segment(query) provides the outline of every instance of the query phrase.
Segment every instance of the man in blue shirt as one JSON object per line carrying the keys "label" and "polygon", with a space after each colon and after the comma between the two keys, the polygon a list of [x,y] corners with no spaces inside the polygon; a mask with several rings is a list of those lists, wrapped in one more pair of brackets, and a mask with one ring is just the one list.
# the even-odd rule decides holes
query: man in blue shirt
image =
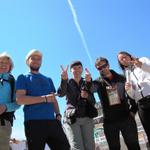
{"label": "man in blue shirt", "polygon": [[45,144],[47,143],[49,147],[53,150],[62,150],[62,148],[66,150],[69,150],[69,144],[67,139],[63,131],[61,123],[58,119],[55,118],[54,113],[56,113],[56,116],[59,116],[59,110],[57,102],[54,94],[55,92],[55,88],[51,79],[47,77],[40,73],[39,72],[40,67],[42,62],[42,54],[40,51],[36,50],[31,50],[28,54],[26,58],[26,62],[30,70],[30,72],[26,75],[19,75],[18,80],[17,78],[16,89],[17,103],[21,105],[23,104],[24,105],[25,129],[25,134],[27,138],[27,141],[29,150],[44,150]]}
{"label": "man in blue shirt", "polygon": [[14,94],[15,79],[14,78],[10,73],[13,68],[13,63],[11,57],[6,53],[1,53],[0,56],[0,149],[3,150],[9,150],[9,142],[12,130],[12,126],[11,128],[13,122],[14,112],[18,107],[19,109],[19,105],[16,104],[16,102]]}

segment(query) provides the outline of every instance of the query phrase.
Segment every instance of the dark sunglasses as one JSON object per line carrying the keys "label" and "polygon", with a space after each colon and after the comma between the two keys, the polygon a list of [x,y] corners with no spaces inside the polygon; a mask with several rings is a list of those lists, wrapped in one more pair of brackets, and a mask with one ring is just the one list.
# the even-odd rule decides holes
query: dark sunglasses
{"label": "dark sunglasses", "polygon": [[100,71],[104,68],[105,68],[109,65],[106,63],[101,66],[99,66],[96,68]]}

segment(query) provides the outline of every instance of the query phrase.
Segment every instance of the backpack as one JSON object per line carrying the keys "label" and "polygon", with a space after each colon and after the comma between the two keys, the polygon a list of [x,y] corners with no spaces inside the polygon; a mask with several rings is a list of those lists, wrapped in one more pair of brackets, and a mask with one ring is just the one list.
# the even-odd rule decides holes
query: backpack
{"label": "backpack", "polygon": [[[5,120],[11,121],[10,122],[13,127],[13,121],[15,118],[15,114],[14,116],[15,111],[11,111],[13,112],[5,112],[2,114],[0,116],[1,125],[5,125]],[[15,80],[13,76],[13,74],[12,76],[10,73],[9,78],[8,80],[1,78],[0,79],[1,84],[3,84],[3,81],[9,82],[10,83],[11,91],[11,102],[14,102],[13,96],[14,97]]]}

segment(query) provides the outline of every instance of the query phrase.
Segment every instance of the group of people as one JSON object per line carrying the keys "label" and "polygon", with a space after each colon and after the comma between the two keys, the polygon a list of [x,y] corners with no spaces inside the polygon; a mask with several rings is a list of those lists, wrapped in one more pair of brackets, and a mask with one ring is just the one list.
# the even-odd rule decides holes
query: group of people
{"label": "group of people", "polygon": [[[0,54],[0,149],[5,150],[9,150],[9,142],[11,134],[11,128],[14,116],[14,111],[20,107],[20,105],[24,105],[23,111],[24,111],[24,120],[25,133],[27,140],[28,150],[44,150],[45,144],[49,146],[51,150],[95,150],[94,135],[94,128],[93,119],[97,114],[93,111],[96,101],[94,96],[94,92],[97,92],[102,106],[104,119],[103,121],[104,133],[110,150],[119,150],[121,149],[119,136],[121,132],[128,150],[140,150],[137,127],[135,117],[137,111],[147,136],[149,144],[150,142],[150,119],[149,115],[150,111],[150,60],[144,57],[140,58],[135,58],[127,52],[121,51],[117,56],[119,65],[123,72],[123,74],[119,74],[110,68],[109,62],[106,58],[100,57],[96,59],[95,66],[99,73],[99,77],[93,81],[91,74],[88,69],[85,69],[85,76],[83,79],[82,74],[84,70],[81,61],[73,61],[70,65],[70,70],[72,74],[72,78],[68,79],[68,73],[69,65],[65,68],[61,65],[61,80],[60,85],[56,91],[52,79],[39,72],[42,61],[42,53],[38,50],[34,49],[29,52],[26,57],[26,63],[29,68],[29,73],[19,75],[16,82],[11,74],[11,71],[13,67],[13,63],[11,57],[5,53]],[[61,121],[61,116],[56,96],[62,97],[66,96],[66,109],[64,114],[63,127]]]}

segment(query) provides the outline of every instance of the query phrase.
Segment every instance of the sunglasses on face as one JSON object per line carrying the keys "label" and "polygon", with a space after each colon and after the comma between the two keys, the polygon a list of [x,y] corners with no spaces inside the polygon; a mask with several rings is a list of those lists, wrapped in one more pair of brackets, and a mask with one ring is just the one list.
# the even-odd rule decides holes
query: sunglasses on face
{"label": "sunglasses on face", "polygon": [[108,66],[108,64],[106,63],[100,66],[97,66],[97,69],[100,71]]}

